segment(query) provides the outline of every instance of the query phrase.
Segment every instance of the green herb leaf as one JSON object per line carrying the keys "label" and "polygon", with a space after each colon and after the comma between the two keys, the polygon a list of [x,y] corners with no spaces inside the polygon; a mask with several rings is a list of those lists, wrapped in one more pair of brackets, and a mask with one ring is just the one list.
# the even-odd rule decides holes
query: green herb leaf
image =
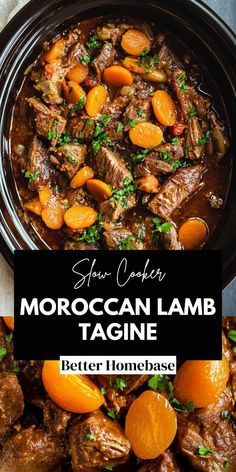
{"label": "green herb leaf", "polygon": [[223,420],[230,419],[230,412],[228,410],[224,410],[221,412],[221,416]]}
{"label": "green herb leaf", "polygon": [[197,455],[200,457],[204,457],[208,454],[216,455],[215,454],[215,452],[209,448],[201,446],[198,446]]}
{"label": "green herb leaf", "polygon": [[166,161],[172,158],[171,154],[164,150],[158,150],[158,154],[159,153],[162,160],[165,161]]}
{"label": "green herb leaf", "polygon": [[97,226],[94,225],[84,230],[81,237],[77,238],[76,241],[79,242],[84,242],[88,244],[93,244],[97,242],[100,238],[101,236],[100,231]]}
{"label": "green herb leaf", "polygon": [[171,138],[171,144],[177,144],[179,142],[179,138],[177,137],[173,137],[175,138]]}
{"label": "green herb leaf", "polygon": [[187,163],[185,159],[181,158],[180,159],[175,161],[171,164],[173,169],[176,170],[181,167],[186,167],[187,165]]}
{"label": "green herb leaf", "polygon": [[105,387],[102,387],[101,390],[102,395],[106,395],[107,391]]}
{"label": "green herb leaf", "polygon": [[228,337],[231,341],[236,342],[236,330],[229,330],[227,334]]}
{"label": "green herb leaf", "polygon": [[108,416],[113,419],[117,418],[116,417],[116,412],[112,410],[110,410],[107,412],[107,416]]}
{"label": "green herb leaf", "polygon": [[205,145],[208,140],[211,136],[211,131],[209,130],[205,132],[199,140],[198,143],[198,145],[203,145],[201,146]]}
{"label": "green herb leaf", "polygon": [[108,466],[104,468],[105,470],[112,471],[113,470],[113,466]]}
{"label": "green herb leaf", "polygon": [[162,220],[158,217],[154,217],[153,219],[152,217],[152,221],[154,225],[154,230],[153,228],[152,233],[156,233],[157,232],[162,233],[167,232],[172,228],[173,224],[164,222],[163,224]]}
{"label": "green herb leaf", "polygon": [[94,122],[92,119],[88,119],[87,118],[86,123],[88,126],[93,126]]}
{"label": "green herb leaf", "polygon": [[144,113],[144,110],[140,108],[138,108],[137,111],[139,117],[142,118],[146,119],[147,115],[145,111]]}
{"label": "green herb leaf", "polygon": [[117,130],[116,128],[117,133],[119,133],[123,130],[124,126],[123,123],[119,122],[117,125]]}
{"label": "green herb leaf", "polygon": [[73,164],[77,163],[78,161],[76,157],[75,156],[71,156],[71,153],[70,155],[69,151],[66,152],[66,157],[69,162]]}
{"label": "green herb leaf", "polygon": [[82,58],[80,59],[82,64],[85,65],[87,65],[90,61],[90,56],[86,54],[84,54],[80,57]]}
{"label": "green herb leaf", "polygon": [[192,103],[190,103],[189,111],[189,115],[191,118],[196,116],[197,114],[196,108],[194,107]]}
{"label": "green herb leaf", "polygon": [[230,462],[226,460],[225,460],[223,464],[223,468],[225,469],[229,469],[228,468],[230,464]]}
{"label": "green herb leaf", "polygon": [[133,239],[132,235],[128,235],[127,237],[119,241],[118,249],[121,250],[132,250],[133,248]]}
{"label": "green herb leaf", "polygon": [[10,343],[13,339],[13,333],[11,332],[5,336],[5,338],[6,342]]}
{"label": "green herb leaf", "polygon": [[155,374],[150,378],[148,382],[148,386],[154,390],[168,391],[170,393],[174,392],[173,391],[173,385],[168,375],[160,374]]}
{"label": "green herb leaf", "polygon": [[63,146],[71,143],[73,139],[73,138],[64,131],[63,131],[58,140],[57,145],[59,146]]}
{"label": "green herb leaf", "polygon": [[21,369],[20,370],[20,366],[15,366],[12,370],[13,372],[17,374],[20,373]]}
{"label": "green herb leaf", "polygon": [[91,51],[96,48],[100,46],[101,44],[102,43],[98,40],[98,36],[96,35],[94,35],[90,37],[86,44],[87,44],[88,49]]}
{"label": "green herb leaf", "polygon": [[117,377],[116,380],[115,384],[116,384],[117,389],[120,389],[122,392],[126,386],[127,388],[127,381],[126,383],[125,379]]}
{"label": "green herb leaf", "polygon": [[132,159],[133,163],[137,164],[138,163],[142,161],[154,148],[152,147],[148,147],[150,148],[142,149],[136,154],[131,154],[130,157]]}
{"label": "green herb leaf", "polygon": [[8,352],[6,348],[2,347],[1,349],[0,347],[0,361],[2,360],[7,356]]}
{"label": "green herb leaf", "polygon": [[111,121],[111,117],[107,116],[109,115],[103,114],[98,118],[98,120],[101,124],[102,126],[106,127],[109,123]]}
{"label": "green herb leaf", "polygon": [[117,207],[121,206],[125,209],[127,207],[128,203],[127,197],[134,193],[137,189],[136,185],[134,185],[132,180],[128,178],[125,178],[123,188],[122,188],[118,190],[114,189],[113,192],[111,199],[112,198],[116,206]]}
{"label": "green herb leaf", "polygon": [[29,179],[30,183],[31,181],[35,181],[39,175],[40,174],[40,170],[37,170],[33,173],[28,172],[30,171],[26,171],[24,175],[25,175],[25,177]]}
{"label": "green herb leaf", "polygon": [[96,440],[96,436],[95,435],[91,433],[87,433],[86,435],[86,439],[90,441],[95,441]]}
{"label": "green herb leaf", "polygon": [[185,412],[187,411],[194,412],[194,403],[191,401],[186,401],[182,404],[175,398],[173,396],[170,398],[170,402],[172,406],[175,410],[175,411],[180,412]]}
{"label": "green herb leaf", "polygon": [[186,84],[187,76],[185,72],[184,71],[178,76],[178,80],[180,84],[180,90],[182,94],[184,94],[186,90]]}
{"label": "green herb leaf", "polygon": [[86,102],[86,95],[84,94],[82,95],[81,95],[80,99],[74,103],[73,107],[70,110],[70,115],[77,112],[77,111],[82,109]]}
{"label": "green herb leaf", "polygon": [[156,67],[159,63],[159,59],[157,55],[155,54],[154,56],[150,56],[146,48],[145,47],[140,55],[140,59],[137,61],[137,65],[142,66],[144,66],[146,71],[146,74],[151,73],[154,67]]}
{"label": "green herb leaf", "polygon": [[136,119],[132,119],[134,120],[129,120],[129,125],[132,129],[138,122],[138,120]]}

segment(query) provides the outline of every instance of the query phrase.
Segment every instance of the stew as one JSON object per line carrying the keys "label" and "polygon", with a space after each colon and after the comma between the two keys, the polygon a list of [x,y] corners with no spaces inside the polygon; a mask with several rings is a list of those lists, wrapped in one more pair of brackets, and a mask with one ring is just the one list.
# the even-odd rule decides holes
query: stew
{"label": "stew", "polygon": [[219,97],[213,94],[209,75],[191,51],[184,47],[182,42],[153,24],[131,19],[108,19],[100,17],[83,21],[73,28],[43,45],[42,53],[26,71],[14,110],[11,133],[13,170],[22,205],[19,216],[29,229],[37,232],[50,248],[79,249],[199,249],[204,245],[214,230],[222,214],[230,179],[231,162],[227,154],[229,140],[220,106],[216,109]]}
{"label": "stew", "polygon": [[5,317],[5,323],[0,317],[0,471],[5,472],[97,472],[101,471],[128,472],[219,472],[224,470],[236,472],[236,421],[235,412],[236,390],[236,317],[223,317],[223,354],[222,361],[187,361],[179,364],[176,376],[158,375],[96,375],[88,377],[81,375],[60,375],[59,361],[13,361],[13,324],[8,322],[13,318]]}

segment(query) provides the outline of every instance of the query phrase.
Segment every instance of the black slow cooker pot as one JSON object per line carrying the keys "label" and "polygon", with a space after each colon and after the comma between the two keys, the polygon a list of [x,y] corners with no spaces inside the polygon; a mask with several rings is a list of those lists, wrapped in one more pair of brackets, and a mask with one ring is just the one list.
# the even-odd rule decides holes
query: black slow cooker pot
{"label": "black slow cooker pot", "polygon": [[[42,42],[53,37],[58,33],[82,19],[103,14],[127,15],[157,22],[179,37],[193,50],[214,79],[217,87],[216,91],[220,98],[231,137],[231,154],[236,150],[236,121],[235,117],[236,107],[236,37],[223,21],[199,0],[108,0],[40,0],[33,0],[22,9],[7,26],[0,36],[0,158],[0,246],[3,253],[12,265],[14,249],[48,249],[46,245],[35,232],[31,234],[20,220],[17,211],[20,204],[16,187],[12,176],[11,163],[9,158],[10,150],[10,144],[8,139],[11,120],[11,111],[22,80],[23,73],[29,64],[33,62],[40,51]],[[223,286],[227,284],[236,273],[236,159],[233,163],[231,183],[223,216],[218,226],[205,248],[218,249],[223,250]]]}

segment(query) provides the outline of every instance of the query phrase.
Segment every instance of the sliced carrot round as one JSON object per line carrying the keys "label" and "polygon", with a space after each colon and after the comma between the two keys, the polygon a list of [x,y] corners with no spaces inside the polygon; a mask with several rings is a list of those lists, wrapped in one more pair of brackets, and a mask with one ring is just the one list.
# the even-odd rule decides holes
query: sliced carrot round
{"label": "sliced carrot round", "polygon": [[65,47],[65,40],[63,39],[59,39],[51,45],[49,51],[46,52],[43,56],[43,60],[44,60],[50,64],[51,64],[58,60],[61,56]]}
{"label": "sliced carrot round", "polygon": [[3,316],[4,321],[7,327],[12,331],[14,331],[14,316]]}
{"label": "sliced carrot round", "polygon": [[42,205],[39,199],[35,198],[28,201],[24,204],[24,209],[25,209],[39,216],[41,216],[42,210]]}
{"label": "sliced carrot round", "polygon": [[79,170],[75,175],[70,182],[70,187],[73,188],[78,188],[83,186],[88,180],[93,178],[94,174],[94,173],[93,169],[88,166],[85,166]]}
{"label": "sliced carrot round", "polygon": [[222,360],[214,361],[208,360],[210,361],[201,360],[203,361],[188,361],[184,362],[178,371],[174,381],[174,395],[182,404],[186,401],[192,401],[195,408],[201,408],[209,406],[211,404],[216,402],[225,389],[229,376],[229,369],[228,362],[224,356]]}
{"label": "sliced carrot round", "polygon": [[42,211],[42,219],[46,226],[50,229],[54,230],[58,230],[63,226],[64,222],[64,210],[61,205],[59,200],[58,200],[54,197],[52,197],[45,206]]}
{"label": "sliced carrot round", "polygon": [[208,231],[208,228],[205,222],[199,218],[190,218],[182,224],[179,230],[179,239],[184,248],[188,250],[199,249],[203,244],[206,240]]}
{"label": "sliced carrot round", "polygon": [[87,187],[94,199],[100,202],[105,200],[111,197],[112,193],[112,191],[109,185],[108,185],[104,182],[98,179],[92,179],[87,181]]}
{"label": "sliced carrot round", "polygon": [[133,29],[129,29],[122,37],[121,43],[121,47],[129,54],[133,56],[140,56],[140,55],[145,49],[148,53],[149,52],[151,48],[151,43],[149,39],[146,35],[146,34],[138,30]]}
{"label": "sliced carrot round", "polygon": [[[82,87],[77,83],[73,81],[68,81],[70,82],[63,82],[62,85],[63,92],[66,99],[69,103],[74,103],[78,101],[83,97],[85,97],[86,100],[86,95]],[[84,103],[86,101],[85,99]]]}
{"label": "sliced carrot round", "polygon": [[163,133],[161,129],[157,126],[149,122],[138,122],[134,127],[129,130],[129,136],[133,144],[145,148],[158,146],[162,141],[163,139]]}
{"label": "sliced carrot round", "polygon": [[90,226],[96,222],[97,216],[98,215],[96,211],[91,207],[84,205],[77,205],[70,208],[65,212],[64,219],[67,226],[73,230],[76,230],[85,228]]}
{"label": "sliced carrot round", "polygon": [[79,84],[83,82],[87,76],[89,71],[89,67],[86,65],[80,64],[76,66],[69,70],[66,77],[71,81],[75,82]]}
{"label": "sliced carrot round", "polygon": [[116,87],[120,87],[128,85],[129,86],[133,84],[133,77],[130,71],[123,67],[118,65],[114,65],[105,69],[103,75],[104,80],[109,84]]}
{"label": "sliced carrot round", "polygon": [[49,187],[45,186],[40,189],[38,193],[39,195],[39,199],[41,203],[42,206],[46,206],[45,205],[51,197],[52,196],[51,191]]}
{"label": "sliced carrot round", "polygon": [[162,90],[157,90],[154,94],[151,100],[154,112],[157,119],[162,125],[167,126],[172,126],[175,124],[176,120],[176,111],[174,102],[170,96],[166,91]]}
{"label": "sliced carrot round", "polygon": [[60,408],[75,413],[85,413],[96,410],[104,403],[104,398],[100,390],[86,375],[72,374],[60,374],[60,361],[45,361],[42,373],[42,378],[45,389],[50,397]]}
{"label": "sliced carrot round", "polygon": [[104,86],[100,85],[97,85],[89,91],[88,96],[87,94],[87,99],[85,107],[87,112],[89,116],[94,117],[96,117],[99,112],[101,112],[102,108],[105,104],[107,99],[107,92]]}
{"label": "sliced carrot round", "polygon": [[144,392],[136,399],[132,403],[129,409],[126,417],[125,430],[126,435],[130,442],[134,453],[141,459],[154,459],[164,452],[171,444],[175,436],[177,428],[177,421],[176,414],[169,402],[164,396],[156,392],[148,390]]}
{"label": "sliced carrot round", "polygon": [[144,66],[140,64],[139,65],[139,60],[131,57],[126,57],[123,61],[123,65],[128,69],[136,73],[143,74],[147,73],[146,72],[146,70]]}

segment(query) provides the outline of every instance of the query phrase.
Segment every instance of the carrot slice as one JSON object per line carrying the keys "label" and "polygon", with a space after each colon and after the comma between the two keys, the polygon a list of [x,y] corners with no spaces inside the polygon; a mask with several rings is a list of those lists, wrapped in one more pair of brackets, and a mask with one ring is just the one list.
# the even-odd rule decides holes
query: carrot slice
{"label": "carrot slice", "polygon": [[83,168],[78,171],[72,179],[70,183],[70,187],[73,188],[78,188],[83,186],[87,181],[87,180],[92,179],[94,175],[94,171],[88,166],[84,166]]}
{"label": "carrot slice", "polygon": [[45,186],[40,189],[38,193],[39,195],[39,200],[42,206],[45,206],[48,201],[51,197],[52,195],[49,187]]}
{"label": "carrot slice", "polygon": [[150,175],[145,176],[135,181],[138,186],[138,189],[145,192],[150,193],[156,193],[159,185],[159,183],[156,177],[155,176],[150,174]]}
{"label": "carrot slice", "polygon": [[157,126],[149,122],[138,122],[134,127],[129,130],[129,136],[133,144],[145,148],[158,146],[162,141],[163,139],[163,133],[161,129]]}
{"label": "carrot slice", "polygon": [[107,93],[105,87],[101,85],[97,85],[99,86],[96,86],[90,90],[87,96],[87,99],[85,107],[87,112],[89,116],[94,117],[100,112],[101,112],[102,108],[105,104],[107,99]]}
{"label": "carrot slice", "polygon": [[146,34],[138,30],[133,29],[129,29],[122,37],[121,43],[121,47],[129,54],[135,56],[139,56],[145,49],[148,53],[149,52],[151,47],[151,43]]}
{"label": "carrot slice", "polygon": [[80,64],[74,67],[68,72],[66,77],[71,81],[75,82],[79,84],[84,81],[87,76],[89,71],[89,67],[86,65]]}
{"label": "carrot slice", "polygon": [[94,199],[100,202],[105,200],[111,197],[112,193],[112,191],[109,185],[108,185],[104,182],[98,179],[92,179],[87,181],[87,187],[89,191]]}
{"label": "carrot slice", "polygon": [[70,103],[74,103],[78,101],[83,97],[87,98],[86,97],[86,95],[83,89],[80,85],[73,81],[69,81],[68,83],[64,82],[62,83],[62,87],[66,100]]}
{"label": "carrot slice", "polygon": [[7,327],[12,331],[14,331],[14,316],[3,316],[4,321]]}
{"label": "carrot slice", "polygon": [[39,216],[41,216],[42,210],[42,205],[39,199],[35,198],[30,200],[24,204],[24,209],[25,209]]}
{"label": "carrot slice", "polygon": [[123,61],[123,66],[132,71],[136,73],[145,74],[146,72],[146,70],[144,66],[139,64],[139,60],[134,58],[128,57],[126,57]]}
{"label": "carrot slice", "polygon": [[64,217],[65,222],[67,226],[73,230],[76,230],[85,228],[90,226],[95,223],[95,222],[97,218],[97,212],[91,207],[84,205],[77,205],[68,209],[65,214]]}
{"label": "carrot slice", "polygon": [[58,60],[61,56],[63,52],[65,45],[65,41],[64,39],[60,39],[51,45],[51,46],[48,52],[46,52],[43,56],[43,60],[44,60],[50,64],[51,64]]}
{"label": "carrot slice", "polygon": [[162,90],[157,90],[154,94],[151,100],[154,112],[157,119],[162,125],[167,126],[172,126],[175,124],[176,120],[176,111],[174,102],[170,96],[166,91]]}
{"label": "carrot slice", "polygon": [[64,222],[64,210],[61,205],[59,200],[58,200],[54,197],[52,197],[45,206],[42,211],[42,219],[46,226],[50,229],[54,230],[58,230],[63,226]]}
{"label": "carrot slice", "polygon": [[133,77],[130,71],[123,67],[118,65],[114,65],[105,69],[103,75],[104,80],[109,84],[116,87],[129,86],[133,84]]}
{"label": "carrot slice", "polygon": [[206,223],[202,220],[198,218],[190,218],[182,224],[179,230],[179,239],[185,249],[189,250],[196,249],[200,248],[205,241],[207,236],[208,230]]}

